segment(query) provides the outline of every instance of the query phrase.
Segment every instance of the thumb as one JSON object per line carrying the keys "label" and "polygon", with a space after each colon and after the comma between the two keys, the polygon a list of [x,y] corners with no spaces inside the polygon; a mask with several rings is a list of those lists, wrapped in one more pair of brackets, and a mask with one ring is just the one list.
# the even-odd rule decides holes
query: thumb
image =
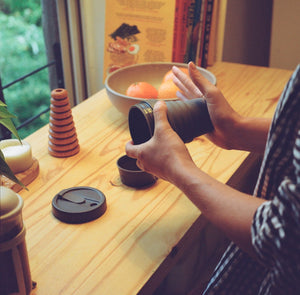
{"label": "thumb", "polygon": [[166,101],[158,101],[154,106],[153,110],[155,125],[155,127],[154,134],[156,130],[160,128],[171,128],[169,122],[168,123],[167,110],[167,106],[165,102]]}

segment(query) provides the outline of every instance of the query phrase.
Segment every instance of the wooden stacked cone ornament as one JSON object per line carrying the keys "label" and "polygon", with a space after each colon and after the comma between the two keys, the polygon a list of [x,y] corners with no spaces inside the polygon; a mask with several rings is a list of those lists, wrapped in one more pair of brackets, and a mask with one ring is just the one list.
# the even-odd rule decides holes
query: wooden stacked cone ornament
{"label": "wooden stacked cone ornament", "polygon": [[69,157],[74,155],[78,153],[80,149],[78,141],[75,127],[72,114],[69,100],[68,93],[65,89],[57,88],[59,89],[54,89],[51,93],[50,115],[49,132],[49,144],[48,148],[49,154],[55,157]]}

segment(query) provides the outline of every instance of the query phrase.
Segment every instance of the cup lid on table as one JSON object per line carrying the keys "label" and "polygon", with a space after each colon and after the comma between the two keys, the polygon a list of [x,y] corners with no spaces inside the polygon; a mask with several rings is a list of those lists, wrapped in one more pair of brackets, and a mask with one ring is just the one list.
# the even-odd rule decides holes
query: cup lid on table
{"label": "cup lid on table", "polygon": [[83,187],[72,187],[61,191],[53,198],[52,203],[52,212],[55,217],[61,221],[68,223],[83,223],[88,222],[94,220],[98,218],[104,214],[107,208],[105,195],[99,190],[94,188],[81,186]]}

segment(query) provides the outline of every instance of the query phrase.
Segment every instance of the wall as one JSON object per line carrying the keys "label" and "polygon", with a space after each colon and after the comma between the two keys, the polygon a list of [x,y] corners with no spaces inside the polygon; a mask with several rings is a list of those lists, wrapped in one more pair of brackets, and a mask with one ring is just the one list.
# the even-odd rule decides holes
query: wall
{"label": "wall", "polygon": [[[226,13],[224,36],[224,43],[220,47],[223,52],[217,60],[248,64],[293,69],[300,60],[300,35],[298,31],[300,26],[300,0],[220,0],[222,9],[221,15]],[[85,56],[86,71],[88,83],[88,94],[90,95],[98,91],[104,87],[103,83],[102,64],[104,49],[105,1],[93,0],[80,0]]]}
{"label": "wall", "polygon": [[270,37],[272,17],[272,0],[227,0],[226,20],[222,59],[225,61],[264,66],[268,66],[269,60]]}
{"label": "wall", "polygon": [[300,26],[300,0],[274,0],[273,11],[273,19],[271,39],[270,64],[271,67],[275,67],[293,70],[300,61],[300,34],[299,30]]}
{"label": "wall", "polygon": [[91,95],[104,88],[103,78],[103,72],[104,40],[105,14],[105,1],[93,0],[80,0],[81,15],[82,21],[82,31],[84,43],[84,49],[86,69],[87,82],[88,94]]}

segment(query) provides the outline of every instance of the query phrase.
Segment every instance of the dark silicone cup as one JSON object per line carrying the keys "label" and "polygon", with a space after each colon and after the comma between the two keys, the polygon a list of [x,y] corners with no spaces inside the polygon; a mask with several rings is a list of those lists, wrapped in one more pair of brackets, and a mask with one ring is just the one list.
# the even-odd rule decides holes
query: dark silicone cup
{"label": "dark silicone cup", "polygon": [[[210,118],[205,100],[201,98],[199,98],[186,101],[168,101],[166,102],[168,110],[167,114],[170,125],[185,143],[191,142],[194,138],[212,131],[214,128]],[[132,106],[129,111],[128,120],[130,132],[134,144],[140,144],[149,140],[154,135],[154,123],[153,108],[157,100],[147,100]]]}
{"label": "dark silicone cup", "polygon": [[125,155],[118,159],[117,164],[119,170],[120,178],[123,184],[124,184],[131,187],[139,188],[152,185],[156,182],[157,178],[151,174],[141,170],[136,164],[136,159],[131,158]]}

